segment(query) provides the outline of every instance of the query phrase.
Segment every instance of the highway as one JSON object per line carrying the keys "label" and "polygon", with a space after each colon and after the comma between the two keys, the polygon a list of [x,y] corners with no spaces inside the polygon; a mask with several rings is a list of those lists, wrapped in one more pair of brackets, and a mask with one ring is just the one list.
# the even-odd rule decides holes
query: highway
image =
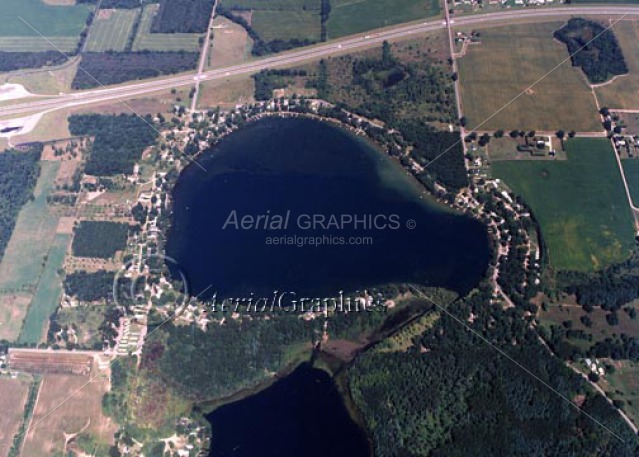
{"label": "highway", "polygon": [[[253,74],[263,69],[295,65],[311,59],[321,58],[362,48],[388,40],[408,37],[418,34],[447,28],[447,23],[441,17],[430,21],[396,26],[325,43],[250,61],[248,62],[203,72],[199,77],[201,81],[221,80],[232,76]],[[137,81],[124,85],[59,95],[50,98],[0,105],[0,116],[5,117],[91,104],[109,101],[125,100],[133,97],[176,87],[194,85],[198,77],[195,71],[190,73],[143,82]],[[639,18],[639,6],[624,5],[618,6],[579,6],[526,9],[455,17],[451,19],[451,25],[458,27],[475,26],[497,22],[519,21],[536,18],[559,18],[573,16],[617,16],[626,15],[633,18]]]}

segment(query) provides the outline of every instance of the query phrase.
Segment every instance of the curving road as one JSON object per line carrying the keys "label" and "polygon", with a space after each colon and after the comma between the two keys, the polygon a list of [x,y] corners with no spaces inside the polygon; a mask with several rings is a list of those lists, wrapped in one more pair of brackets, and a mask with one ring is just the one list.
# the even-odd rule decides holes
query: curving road
{"label": "curving road", "polygon": [[[49,98],[0,106],[0,116],[9,116],[90,104],[107,101],[127,99],[136,96],[176,87],[194,85],[198,77],[200,81],[220,80],[230,76],[252,74],[263,69],[297,64],[307,60],[324,57],[376,44],[391,39],[402,38],[421,33],[447,28],[446,20],[439,18],[431,21],[398,26],[370,32],[366,34],[334,41],[243,63],[223,68],[206,71],[199,76],[194,72],[184,75],[168,77],[145,82],[135,82],[125,85],[91,90],[60,95]],[[534,18],[556,18],[579,15],[627,15],[633,18],[639,18],[639,6],[624,5],[620,6],[590,6],[556,7],[541,9],[528,9],[472,15],[454,18],[451,23],[456,26],[462,26],[488,24],[492,22],[506,22]]]}

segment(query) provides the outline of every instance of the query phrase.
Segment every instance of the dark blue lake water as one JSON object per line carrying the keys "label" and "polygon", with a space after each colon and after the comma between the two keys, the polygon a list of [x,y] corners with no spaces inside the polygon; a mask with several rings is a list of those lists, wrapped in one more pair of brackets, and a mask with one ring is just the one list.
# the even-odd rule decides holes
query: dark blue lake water
{"label": "dark blue lake water", "polygon": [[361,429],[352,421],[330,376],[325,372],[306,363],[301,365],[292,373],[258,394],[237,402],[220,407],[207,416],[212,428],[212,436],[210,457],[366,457],[370,455],[367,440]]}
{"label": "dark blue lake water", "polygon": [[401,167],[361,138],[328,123],[307,119],[268,118],[246,125],[197,158],[207,171],[191,165],[183,171],[174,189],[174,210],[167,248],[168,255],[176,259],[188,278],[192,294],[198,294],[210,286],[204,297],[215,291],[222,297],[270,294],[275,290],[320,296],[335,296],[339,290],[353,291],[391,282],[412,282],[444,287],[464,293],[477,284],[487,267],[489,252],[486,230],[477,221],[442,208],[424,197],[420,188],[409,178]]}

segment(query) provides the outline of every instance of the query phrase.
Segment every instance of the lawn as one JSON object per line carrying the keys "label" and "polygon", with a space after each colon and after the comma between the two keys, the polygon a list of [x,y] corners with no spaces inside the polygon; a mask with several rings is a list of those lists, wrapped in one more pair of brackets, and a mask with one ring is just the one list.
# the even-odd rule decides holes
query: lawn
{"label": "lawn", "polygon": [[577,139],[567,141],[566,145],[568,161],[511,161],[497,162],[492,165],[494,176],[501,178],[530,205],[540,225],[549,252],[550,262],[556,269],[588,271],[604,268],[612,263],[621,261],[627,258],[634,245],[634,223],[611,144],[607,139]]}
{"label": "lawn", "polygon": [[[553,131],[557,130],[602,131],[593,95],[580,69],[571,67],[565,45],[553,40],[553,32],[561,26],[562,22],[551,22],[481,29],[481,44],[470,46],[465,56],[459,59],[459,66],[464,112],[468,120],[468,127],[474,128],[480,125],[484,129],[495,130],[499,129],[508,130],[516,129]],[[525,93],[528,88],[541,79],[541,81]]]}
{"label": "lawn", "polygon": [[54,240],[58,219],[48,211],[47,198],[54,184],[55,178],[60,162],[41,162],[41,174],[34,192],[35,199],[26,204],[21,210],[14,230],[0,267],[0,304],[5,306],[0,307],[0,339],[5,338],[15,340],[23,324],[23,320],[27,313],[27,308],[36,290],[46,263],[46,258]]}
{"label": "lawn", "polygon": [[0,36],[13,37],[37,37],[41,34],[47,37],[78,37],[83,29],[91,7],[86,5],[72,5],[66,6],[48,5],[41,0],[1,0],[0,5],[0,13],[2,20],[0,27]]}
{"label": "lawn", "polygon": [[175,33],[171,34],[153,33],[150,32],[152,24],[153,18],[157,11],[159,6],[158,4],[150,4],[145,6],[142,12],[142,16],[137,35],[133,44],[133,51],[149,50],[154,51],[177,51],[181,50],[192,51],[198,51],[200,47],[199,40],[202,34],[195,34]]}
{"label": "lawn", "polygon": [[628,109],[639,109],[639,21],[634,20],[632,21],[621,21],[616,24],[613,29],[621,47],[627,64],[630,71],[628,75],[618,77],[611,83],[600,87],[596,89],[597,95],[602,106],[607,106],[611,108]]}
{"label": "lawn", "polygon": [[343,36],[364,32],[370,30],[438,15],[440,11],[439,0],[332,0],[331,5],[331,11],[328,22],[328,38],[333,39]]}
{"label": "lawn", "polygon": [[251,25],[264,41],[280,40],[305,39],[319,41],[321,37],[321,20],[319,11],[304,11],[300,9],[291,11],[265,10],[257,10],[253,12]]}
{"label": "lawn", "polygon": [[96,18],[91,28],[90,34],[86,46],[86,51],[92,51],[99,52],[111,50],[116,51],[124,51],[136,17],[140,13],[139,9],[132,9],[130,10],[123,9],[119,10],[112,10],[102,17]]}
{"label": "lawn", "polygon": [[62,279],[58,274],[58,270],[62,269],[65,257],[71,236],[67,234],[57,234],[47,255],[47,260],[36,290],[34,296],[28,309],[26,317],[19,339],[19,343],[39,343],[42,338],[45,326],[48,322],[50,316],[55,310],[60,301],[62,290]]}
{"label": "lawn", "polygon": [[639,206],[639,159],[627,159],[622,161],[622,163],[626,180],[628,184],[632,199],[635,206]]}

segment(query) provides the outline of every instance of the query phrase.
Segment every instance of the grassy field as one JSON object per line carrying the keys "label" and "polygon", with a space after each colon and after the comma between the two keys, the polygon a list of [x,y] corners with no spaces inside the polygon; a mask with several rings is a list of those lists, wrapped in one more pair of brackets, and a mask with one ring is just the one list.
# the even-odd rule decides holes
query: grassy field
{"label": "grassy field", "polygon": [[84,5],[58,6],[48,5],[41,0],[1,0],[0,5],[0,13],[2,20],[0,27],[0,36],[13,37],[37,37],[41,34],[47,37],[78,37],[83,29],[91,7]]}
{"label": "grassy field", "polygon": [[48,41],[41,37],[27,37],[13,36],[15,37],[0,36],[0,51],[11,52],[28,52],[51,51],[58,51],[69,52],[74,51],[79,40],[78,36],[60,37],[47,37]]}
{"label": "grassy field", "polygon": [[438,15],[440,11],[438,0],[332,0],[331,5],[331,11],[327,25],[328,29],[328,38],[332,39],[369,30]]}
{"label": "grassy field", "polygon": [[618,39],[625,59],[630,71],[628,75],[618,77],[611,83],[600,87],[596,89],[600,104],[611,108],[628,109],[639,109],[639,21],[635,20],[629,21],[619,21],[614,27],[613,30]]}
{"label": "grassy field", "polygon": [[319,41],[321,37],[321,21],[319,11],[287,10],[283,11],[273,10],[255,10],[252,15],[252,26],[263,40],[268,41],[279,39],[283,40],[300,39],[307,39]]}
{"label": "grassy field", "polygon": [[[32,422],[35,426],[30,429],[25,438],[22,457],[39,457],[47,455],[61,455],[65,447],[65,434],[71,434],[81,432],[92,436],[95,442],[101,446],[92,455],[108,455],[108,446],[112,441],[116,426],[111,420],[103,415],[101,404],[103,395],[108,391],[108,381],[102,377],[98,377],[90,382],[88,376],[62,375],[52,375],[44,375]],[[91,376],[98,375],[95,367]],[[49,414],[55,409],[55,414]]]}
{"label": "grassy field", "polygon": [[[481,44],[469,47],[465,56],[459,60],[463,104],[469,127],[473,128],[481,124],[483,129],[495,130],[499,129],[510,130],[514,129],[554,131],[560,129],[582,131],[602,131],[593,95],[580,69],[572,67],[569,60],[561,64],[568,56],[564,45],[552,40],[552,33],[561,26],[560,22],[508,26],[481,30]],[[522,95],[525,90],[540,79],[539,83]],[[546,75],[559,64],[559,68]]]}
{"label": "grassy field", "polygon": [[0,396],[0,411],[3,411],[0,415],[0,456],[7,456],[9,451],[13,444],[13,440],[18,430],[23,419],[23,413],[29,389],[29,382],[25,379],[16,379],[2,378],[0,381],[0,392],[3,392]]}
{"label": "grassy field", "polygon": [[207,56],[208,57],[207,68],[213,68],[240,63],[246,61],[251,55],[252,41],[243,27],[231,21],[224,17],[219,16],[214,19],[211,48]]}
{"label": "grassy field", "polygon": [[222,81],[206,81],[201,84],[201,89],[200,96],[198,100],[198,108],[212,108],[217,106],[232,107],[239,103],[248,103],[253,101],[254,87],[254,82],[252,78],[246,77],[237,77]]}
{"label": "grassy field", "polygon": [[264,2],[264,0],[220,0],[220,4],[228,8],[249,8],[257,10],[260,9],[309,9],[315,9],[319,10],[320,6],[320,0],[269,0],[268,2]]}
{"label": "grassy field", "polygon": [[615,368],[615,373],[606,375],[605,380],[604,389],[608,392],[612,392],[612,398],[622,400],[627,404],[622,408],[635,424],[639,422],[639,363],[630,361],[622,360],[624,361],[609,361]]}
{"label": "grassy field", "polygon": [[628,184],[632,199],[635,206],[639,206],[639,159],[627,159],[621,161],[624,169],[624,173]]}
{"label": "grassy field", "polygon": [[34,296],[28,310],[26,318],[19,338],[19,342],[24,343],[37,343],[41,341],[43,336],[45,325],[48,323],[49,317],[55,310],[60,301],[62,290],[62,278],[57,274],[58,270],[62,268],[67,250],[71,239],[71,235],[65,234],[57,234],[49,251],[47,256],[47,260]]}
{"label": "grassy field", "polygon": [[3,74],[0,80],[2,83],[7,82],[21,84],[30,92],[38,94],[57,95],[61,92],[67,92],[71,90],[71,83],[77,70],[76,66],[71,63],[61,68],[55,70],[35,71],[24,75],[7,73]]}
{"label": "grassy field", "polygon": [[57,225],[57,218],[49,213],[46,200],[53,185],[57,171],[60,166],[59,162],[41,162],[42,170],[34,193],[35,199],[24,206],[20,213],[12,236],[0,267],[0,304],[5,305],[0,308],[0,339],[16,340],[27,312],[27,308],[36,290],[46,263],[45,259],[53,242]]}
{"label": "grassy field", "polygon": [[530,205],[538,220],[548,248],[551,263],[556,269],[587,271],[598,269],[627,258],[634,245],[634,224],[611,145],[607,139],[573,139],[566,143],[568,161],[517,161],[497,162],[492,165],[494,176],[501,178]]}
{"label": "grassy field", "polygon": [[99,52],[111,50],[116,51],[124,51],[136,17],[140,13],[139,9],[122,10],[113,10],[103,17],[99,17],[94,20],[86,46],[86,51],[92,51]]}
{"label": "grassy field", "polygon": [[157,3],[144,6],[141,21],[139,25],[138,32],[133,44],[133,51],[147,50],[158,51],[177,51],[181,50],[192,51],[198,51],[200,47],[199,40],[202,34],[183,34],[179,33],[171,34],[150,33],[153,18],[157,11],[159,6]]}

